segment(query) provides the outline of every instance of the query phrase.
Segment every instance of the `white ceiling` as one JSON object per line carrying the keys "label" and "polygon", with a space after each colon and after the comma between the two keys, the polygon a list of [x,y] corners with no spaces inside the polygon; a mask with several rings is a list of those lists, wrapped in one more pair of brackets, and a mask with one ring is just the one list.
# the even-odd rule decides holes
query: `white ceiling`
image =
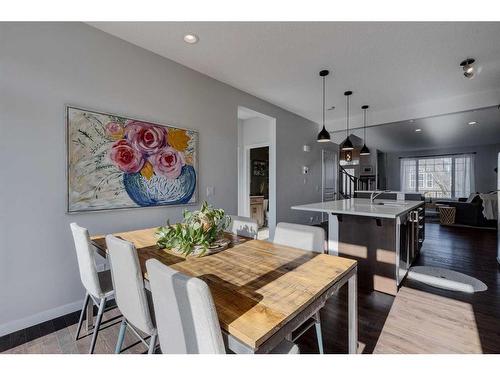
{"label": "white ceiling", "polygon": [[[403,152],[421,150],[442,149],[454,147],[461,147],[494,144],[500,144],[500,109],[495,106],[487,108],[420,119],[392,123],[367,128],[366,138],[368,146],[386,152]],[[339,144],[344,141],[346,134],[345,130],[332,133],[332,141]],[[364,139],[363,128],[352,129],[352,134]],[[472,121],[478,122],[474,125],[468,125]],[[415,129],[421,129],[421,132],[415,132]]]}
{"label": "white ceiling", "polygon": [[[371,105],[369,122],[373,124],[392,122],[484,107],[500,103],[500,23],[468,23],[448,22],[430,23],[416,22],[412,23],[272,22],[247,23],[240,22],[93,22],[92,26],[135,44],[319,123],[321,119],[321,81],[318,71],[327,67],[332,73],[327,80],[327,106],[335,105],[337,109],[328,112],[327,127],[331,130],[340,129],[344,127],[345,108],[343,92],[349,89],[354,91],[351,104],[353,123],[361,123],[361,104]],[[459,68],[460,61],[469,56],[476,58],[478,74],[474,80],[468,80],[463,77]],[[185,33],[196,33],[200,39],[197,44],[189,45],[182,41]]]}

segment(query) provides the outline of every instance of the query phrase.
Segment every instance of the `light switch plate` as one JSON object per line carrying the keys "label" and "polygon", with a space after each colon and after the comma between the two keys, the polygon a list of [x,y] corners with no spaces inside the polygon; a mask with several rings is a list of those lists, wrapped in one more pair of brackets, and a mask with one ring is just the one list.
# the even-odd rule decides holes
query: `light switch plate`
{"label": "light switch plate", "polygon": [[209,186],[206,187],[206,193],[207,197],[211,197],[214,196],[214,186],[209,185]]}

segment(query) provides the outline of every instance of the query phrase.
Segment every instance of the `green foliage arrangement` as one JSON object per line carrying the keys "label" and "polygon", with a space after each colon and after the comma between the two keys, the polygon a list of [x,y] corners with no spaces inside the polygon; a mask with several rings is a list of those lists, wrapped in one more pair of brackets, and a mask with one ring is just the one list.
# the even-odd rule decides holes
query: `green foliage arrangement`
{"label": "green foliage arrangement", "polygon": [[201,256],[218,240],[222,237],[222,233],[227,229],[231,221],[230,217],[226,215],[223,209],[217,209],[210,206],[207,202],[203,202],[200,210],[194,211],[184,211],[183,222],[171,225],[167,220],[167,225],[159,228],[156,233],[157,243],[160,248],[173,249],[185,256],[195,253]]}

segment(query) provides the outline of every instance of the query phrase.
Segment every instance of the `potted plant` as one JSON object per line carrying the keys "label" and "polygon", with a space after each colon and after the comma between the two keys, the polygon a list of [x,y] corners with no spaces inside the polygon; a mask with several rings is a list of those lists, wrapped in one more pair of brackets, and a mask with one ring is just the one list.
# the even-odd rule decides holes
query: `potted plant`
{"label": "potted plant", "polygon": [[217,209],[210,206],[207,202],[204,202],[199,210],[191,212],[186,210],[183,214],[183,222],[171,225],[167,220],[167,225],[159,228],[156,233],[157,245],[161,248],[168,248],[185,256],[192,255],[203,256],[225,249],[228,245],[230,241],[223,238],[223,233],[228,227],[231,221],[230,217],[226,215],[223,209]]}

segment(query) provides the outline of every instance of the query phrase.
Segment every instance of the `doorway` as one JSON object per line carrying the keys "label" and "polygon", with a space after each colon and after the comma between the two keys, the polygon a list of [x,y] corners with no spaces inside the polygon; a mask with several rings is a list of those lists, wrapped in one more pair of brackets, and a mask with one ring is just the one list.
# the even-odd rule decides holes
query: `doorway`
{"label": "doorway", "polygon": [[255,218],[259,226],[258,238],[266,240],[273,238],[276,221],[276,174],[275,167],[276,163],[275,150],[276,129],[275,128],[276,120],[264,114],[242,107],[238,107],[238,215]]}
{"label": "doorway", "polygon": [[268,240],[269,236],[268,224],[269,206],[269,146],[250,148],[250,217],[257,221],[259,227],[258,234],[258,239]]}

